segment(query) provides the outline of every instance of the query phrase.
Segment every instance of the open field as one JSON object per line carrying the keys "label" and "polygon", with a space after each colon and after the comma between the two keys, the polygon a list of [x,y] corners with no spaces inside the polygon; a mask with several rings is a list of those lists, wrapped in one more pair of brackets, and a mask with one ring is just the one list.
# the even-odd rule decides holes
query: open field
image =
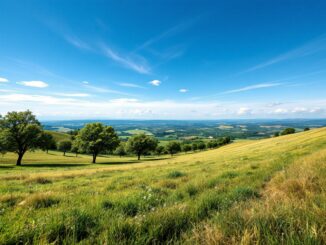
{"label": "open field", "polygon": [[98,164],[89,164],[91,157],[83,155],[76,157],[72,154],[65,158],[59,152],[33,152],[27,154],[21,167],[14,166],[15,156],[10,153],[0,160],[0,244],[33,243],[70,244],[74,243],[99,244],[156,244],[160,243],[213,244],[250,244],[254,243],[295,244],[326,244],[326,232],[326,128],[322,128],[286,136],[261,140],[241,141],[213,150],[187,154],[180,154],[174,157],[149,158],[139,161],[129,157],[123,158],[107,156],[98,157]]}

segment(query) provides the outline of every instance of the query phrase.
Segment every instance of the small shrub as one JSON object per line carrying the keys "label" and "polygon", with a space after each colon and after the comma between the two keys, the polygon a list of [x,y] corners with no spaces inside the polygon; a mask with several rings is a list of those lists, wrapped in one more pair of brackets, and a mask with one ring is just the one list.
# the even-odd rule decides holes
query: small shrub
{"label": "small shrub", "polygon": [[169,178],[177,178],[185,176],[185,174],[183,172],[179,171],[175,171],[177,170],[170,172],[168,175]]}

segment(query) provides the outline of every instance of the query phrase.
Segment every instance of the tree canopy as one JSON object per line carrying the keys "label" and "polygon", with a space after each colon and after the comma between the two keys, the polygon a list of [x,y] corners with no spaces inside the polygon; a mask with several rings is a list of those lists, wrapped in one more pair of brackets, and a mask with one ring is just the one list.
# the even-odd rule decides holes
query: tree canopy
{"label": "tree canopy", "polygon": [[281,134],[282,135],[294,134],[296,131],[294,128],[287,128],[283,130]]}
{"label": "tree canopy", "polygon": [[175,141],[170,141],[166,146],[166,148],[169,153],[172,156],[177,153],[181,151],[181,144],[179,142]]}
{"label": "tree canopy", "polygon": [[128,151],[129,151],[136,154],[138,158],[138,160],[140,160],[140,156],[145,154],[156,149],[158,142],[154,137],[146,135],[147,134],[138,134],[129,138],[127,143],[127,147]]}
{"label": "tree canopy", "polygon": [[40,138],[43,131],[40,123],[32,113],[32,112],[28,110],[21,112],[8,112],[4,117],[0,118],[0,128],[2,132],[2,141],[6,142],[6,149],[13,152],[17,153],[18,157],[16,165],[20,166],[24,155],[26,151],[31,150],[40,146]]}
{"label": "tree canopy", "polygon": [[110,126],[106,126],[101,123],[90,123],[85,125],[85,127],[80,130],[77,135],[76,139],[79,145],[79,149],[83,152],[92,154],[93,158],[92,163],[96,163],[97,155],[106,151],[112,151],[116,149],[120,142],[118,137],[114,129]]}
{"label": "tree canopy", "polygon": [[58,150],[63,152],[64,157],[65,156],[67,151],[70,151],[72,147],[72,142],[69,140],[63,140],[65,141],[60,141],[58,144]]}

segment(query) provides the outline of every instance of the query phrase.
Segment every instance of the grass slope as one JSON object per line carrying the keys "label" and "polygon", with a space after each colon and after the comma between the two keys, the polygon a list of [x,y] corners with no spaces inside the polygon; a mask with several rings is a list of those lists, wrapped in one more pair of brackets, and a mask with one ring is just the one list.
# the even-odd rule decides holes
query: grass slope
{"label": "grass slope", "polygon": [[66,140],[71,140],[71,136],[69,134],[60,132],[52,131],[45,131],[51,134],[54,138],[56,142],[58,142]]}
{"label": "grass slope", "polygon": [[15,156],[9,154],[2,160],[3,164],[0,168],[0,244],[31,243],[67,243],[148,244],[167,243],[228,244],[273,243],[296,244],[300,243],[313,244],[322,244],[326,242],[325,231],[326,204],[325,191],[326,128],[296,134],[257,141],[241,141],[218,149],[163,159],[146,159],[138,163],[130,158],[99,157],[99,164],[91,165],[89,156],[72,157],[63,157],[57,153],[47,154],[40,152],[28,153],[23,167],[16,167],[12,164]]}

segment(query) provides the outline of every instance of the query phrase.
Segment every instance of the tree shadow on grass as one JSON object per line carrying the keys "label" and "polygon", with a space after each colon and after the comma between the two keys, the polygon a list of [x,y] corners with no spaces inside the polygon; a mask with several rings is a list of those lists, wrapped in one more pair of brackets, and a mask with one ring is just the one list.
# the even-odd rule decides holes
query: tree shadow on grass
{"label": "tree shadow on grass", "polygon": [[[119,165],[130,164],[145,163],[143,162],[158,161],[162,160],[171,159],[168,157],[164,157],[166,158],[144,158],[139,160],[135,159],[133,160],[119,161],[115,161],[101,162],[95,164],[102,165]],[[123,160],[122,158],[121,160]]]}
{"label": "tree shadow on grass", "polygon": [[20,167],[24,168],[33,167],[50,167],[48,168],[55,167],[64,167],[62,168],[69,167],[75,167],[88,166],[91,164],[85,163],[28,163],[24,164],[24,162]]}
{"label": "tree shadow on grass", "polygon": [[11,169],[15,167],[11,165],[1,165],[0,163],[0,169],[3,169],[1,168],[6,169]]}

